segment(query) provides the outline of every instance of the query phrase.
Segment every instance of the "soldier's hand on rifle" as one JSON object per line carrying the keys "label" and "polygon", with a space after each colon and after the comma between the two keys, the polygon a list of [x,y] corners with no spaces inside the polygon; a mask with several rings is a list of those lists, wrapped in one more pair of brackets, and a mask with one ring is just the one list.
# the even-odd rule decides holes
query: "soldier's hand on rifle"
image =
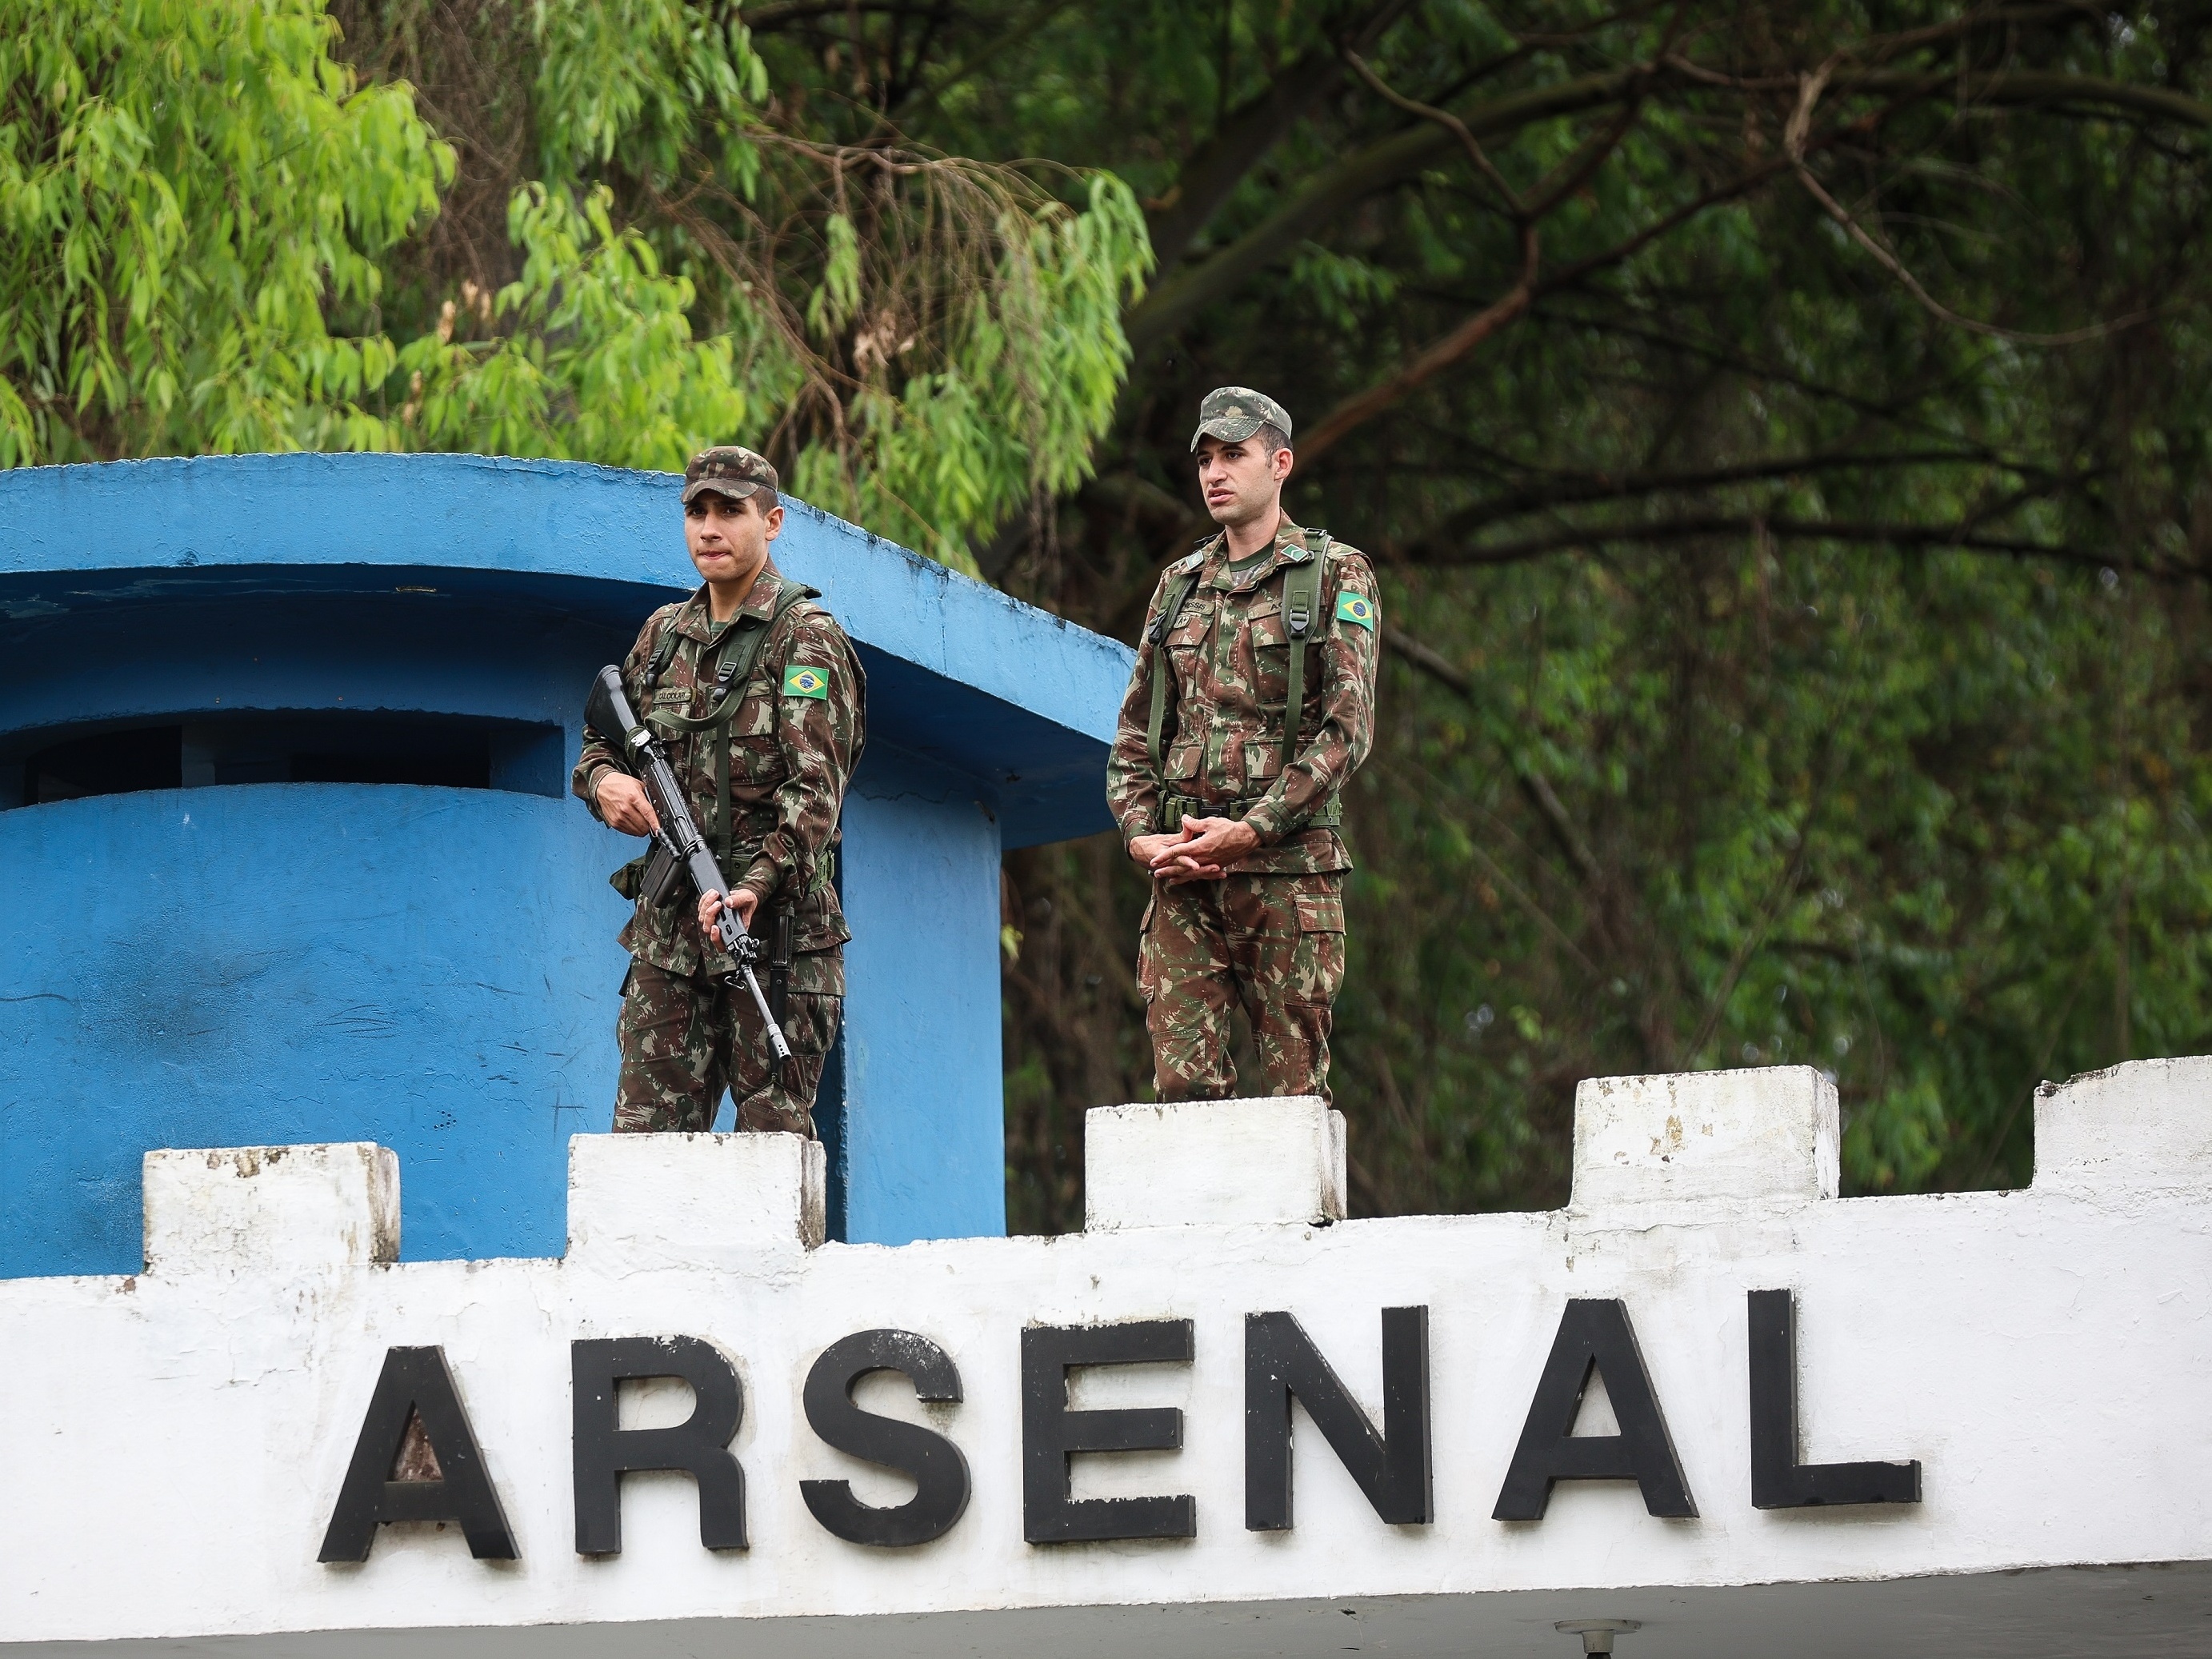
{"label": "soldier's hand on rifle", "polygon": [[1242,821],[1221,817],[1185,817],[1182,827],[1188,838],[1164,850],[1153,862],[1154,873],[1172,883],[1194,879],[1217,879],[1260,846],[1258,835]]}
{"label": "soldier's hand on rifle", "polygon": [[627,774],[611,769],[601,775],[594,792],[601,817],[608,825],[623,833],[642,836],[654,833],[659,829],[659,819],[643,785]]}
{"label": "soldier's hand on rifle", "polygon": [[[723,895],[709,892],[701,896],[697,914],[702,933],[712,938],[723,907]],[[740,923],[750,932],[753,916],[757,906],[758,896],[748,889],[738,888],[732,896],[732,902]]]}

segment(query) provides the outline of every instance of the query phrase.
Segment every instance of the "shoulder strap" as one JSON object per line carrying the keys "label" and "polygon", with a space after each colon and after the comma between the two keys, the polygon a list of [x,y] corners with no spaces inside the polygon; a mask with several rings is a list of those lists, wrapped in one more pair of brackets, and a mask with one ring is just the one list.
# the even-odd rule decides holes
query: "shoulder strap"
{"label": "shoulder strap", "polygon": [[663,715],[671,729],[690,732],[727,724],[733,716],[744,680],[749,678],[766,639],[783,616],[799,601],[820,596],[818,590],[790,580],[778,574],[779,593],[769,617],[740,617],[731,625],[718,653],[708,714],[699,716]]}
{"label": "shoulder strap", "polygon": [[1190,553],[1171,568],[1160,610],[1148,635],[1153,651],[1147,742],[1149,761],[1155,781],[1160,781],[1163,757],[1163,744],[1170,672],[1164,648],[1166,636],[1176,627],[1181,611],[1196,585],[1204,562],[1203,552]]}
{"label": "shoulder strap", "polygon": [[702,716],[662,715],[670,728],[688,732],[710,731],[716,787],[716,823],[711,836],[720,860],[726,866],[733,847],[728,730],[762,647],[779,621],[800,600],[818,597],[819,591],[776,574],[779,592],[769,617],[742,617],[732,623],[719,652],[708,713]]}
{"label": "shoulder strap", "polygon": [[1283,611],[1288,637],[1288,672],[1283,732],[1282,770],[1288,770],[1296,755],[1304,707],[1306,648],[1313,634],[1329,542],[1326,530],[1307,529],[1303,532],[1308,556],[1288,568],[1284,578]]}
{"label": "shoulder strap", "polygon": [[[671,615],[660,635],[643,680],[644,698],[648,702],[659,678],[666,671],[681,638],[674,623],[682,609],[680,605],[676,612]],[[703,586],[695,599],[702,596],[706,591]]]}

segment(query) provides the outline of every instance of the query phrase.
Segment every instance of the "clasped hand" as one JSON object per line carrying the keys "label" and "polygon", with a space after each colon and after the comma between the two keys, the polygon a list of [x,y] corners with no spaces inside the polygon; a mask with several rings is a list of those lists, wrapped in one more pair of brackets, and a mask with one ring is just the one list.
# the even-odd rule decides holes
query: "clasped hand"
{"label": "clasped hand", "polygon": [[1259,835],[1241,820],[1221,817],[1185,817],[1176,832],[1134,837],[1129,844],[1130,856],[1164,884],[1176,885],[1193,881],[1222,879],[1236,865],[1260,847]]}

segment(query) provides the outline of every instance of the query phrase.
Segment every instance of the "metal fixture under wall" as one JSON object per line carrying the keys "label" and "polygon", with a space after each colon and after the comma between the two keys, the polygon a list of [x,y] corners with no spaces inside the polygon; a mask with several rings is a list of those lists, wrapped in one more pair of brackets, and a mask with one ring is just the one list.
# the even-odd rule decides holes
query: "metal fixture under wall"
{"label": "metal fixture under wall", "polygon": [[1613,1636],[1619,1633],[1632,1632],[1640,1628],[1640,1621],[1623,1619],[1598,1619],[1559,1621],[1554,1627],[1559,1633],[1582,1636],[1584,1655],[1610,1655],[1613,1650]]}

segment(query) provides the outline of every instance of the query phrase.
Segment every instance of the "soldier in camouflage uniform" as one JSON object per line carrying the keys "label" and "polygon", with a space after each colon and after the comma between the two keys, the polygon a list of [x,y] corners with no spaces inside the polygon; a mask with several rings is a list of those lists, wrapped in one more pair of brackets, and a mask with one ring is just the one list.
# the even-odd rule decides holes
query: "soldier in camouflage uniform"
{"label": "soldier in camouflage uniform", "polygon": [[[831,878],[842,799],[865,738],[864,678],[848,639],[811,590],[782,577],[768,556],[783,520],[775,471],[763,457],[732,446],[699,453],[687,468],[684,494],[687,546],[705,583],[689,599],[651,615],[621,669],[630,704],[661,739],[747,927],[772,949],[787,917],[791,946],[781,1024],[793,1055],[772,1081],[769,1050],[750,994],[725,981],[735,966],[712,929],[720,906],[684,890],[662,907],[638,895],[643,857],[617,872],[612,884],[638,906],[619,938],[633,957],[617,1025],[621,1060],[613,1127],[618,1132],[711,1129],[726,1087],[735,1098],[740,1129],[813,1134],[811,1111],[826,1054],[839,1028],[844,989],[842,945],[849,937]],[[587,726],[572,787],[605,823],[635,836],[651,833],[658,823],[641,785],[619,768],[607,738]]]}
{"label": "soldier in camouflage uniform", "polygon": [[[1342,885],[1352,862],[1338,831],[1340,792],[1370,748],[1380,621],[1376,583],[1364,556],[1284,516],[1279,495],[1291,466],[1290,416],[1276,402],[1247,388],[1226,387],[1206,397],[1192,444],[1209,514],[1223,529],[1164,572],[1149,608],[1109,767],[1108,800],[1131,857],[1152,873],[1155,888],[1142,925],[1139,965],[1160,1099],[1227,1098],[1237,1087],[1229,1048],[1231,1008],[1240,1001],[1249,1014],[1268,1095],[1328,1094],[1331,1013],[1345,968]],[[1296,725],[1286,732],[1285,712],[1297,686]]]}

